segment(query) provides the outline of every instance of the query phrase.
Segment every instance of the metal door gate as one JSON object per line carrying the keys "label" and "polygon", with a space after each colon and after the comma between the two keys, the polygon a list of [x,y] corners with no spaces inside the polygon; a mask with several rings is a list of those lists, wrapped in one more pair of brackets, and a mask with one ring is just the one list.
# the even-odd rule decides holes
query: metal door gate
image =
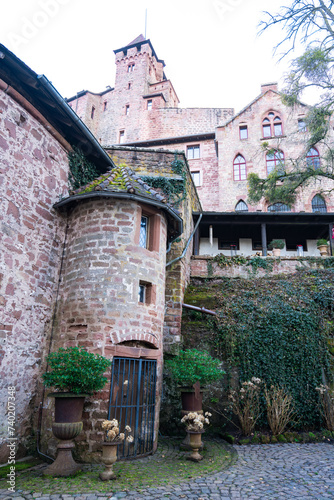
{"label": "metal door gate", "polygon": [[156,375],[157,361],[153,360],[126,358],[114,358],[112,365],[112,372],[110,398],[108,419],[116,418],[119,421],[121,433],[127,424],[131,427],[134,440],[131,444],[124,440],[123,444],[118,446],[118,458],[133,458],[149,454],[153,448],[155,411]]}

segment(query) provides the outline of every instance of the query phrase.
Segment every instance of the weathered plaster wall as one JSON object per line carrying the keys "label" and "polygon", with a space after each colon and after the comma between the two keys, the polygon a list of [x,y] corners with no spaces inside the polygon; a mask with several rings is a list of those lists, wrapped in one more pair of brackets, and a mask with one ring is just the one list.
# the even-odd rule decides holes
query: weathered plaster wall
{"label": "weathered plaster wall", "polygon": [[68,161],[66,151],[46,129],[25,108],[2,91],[0,91],[0,203],[1,230],[0,299],[1,318],[0,323],[0,444],[7,436],[7,386],[16,386],[16,436],[26,442],[31,433],[31,416],[35,408],[32,404],[36,391],[36,385],[40,375],[40,365],[44,350],[48,349],[48,337],[57,287],[60,262],[63,247],[65,224],[64,219],[51,208],[61,194],[67,194]]}

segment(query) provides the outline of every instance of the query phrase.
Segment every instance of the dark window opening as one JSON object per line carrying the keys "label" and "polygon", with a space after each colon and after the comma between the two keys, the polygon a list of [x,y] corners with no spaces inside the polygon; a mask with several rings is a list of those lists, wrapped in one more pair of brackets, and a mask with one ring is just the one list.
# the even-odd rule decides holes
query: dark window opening
{"label": "dark window opening", "polygon": [[241,140],[249,138],[248,137],[248,130],[247,125],[243,125],[239,126],[239,136]]}
{"label": "dark window opening", "polygon": [[314,196],[312,200],[312,212],[317,213],[326,213],[327,211],[326,203],[324,199],[321,195],[318,194]]}
{"label": "dark window opening", "polygon": [[283,203],[279,202],[273,204],[268,206],[267,211],[270,212],[290,212],[291,210],[289,206]]}
{"label": "dark window opening", "polygon": [[246,203],[242,200],[241,200],[236,204],[235,209],[235,211],[246,212],[248,212],[248,207]]}
{"label": "dark window opening", "polygon": [[235,249],[235,250],[239,250],[239,240],[229,240],[219,239],[218,242],[218,249],[221,250],[231,250],[231,247]]}

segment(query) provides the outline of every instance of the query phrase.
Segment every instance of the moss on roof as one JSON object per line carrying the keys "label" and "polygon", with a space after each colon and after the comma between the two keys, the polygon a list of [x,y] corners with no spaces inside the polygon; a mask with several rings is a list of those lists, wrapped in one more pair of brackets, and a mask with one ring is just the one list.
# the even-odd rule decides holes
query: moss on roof
{"label": "moss on roof", "polygon": [[155,200],[161,202],[166,203],[166,197],[155,190],[141,179],[141,177],[136,174],[124,164],[120,164],[109,172],[100,176],[89,183],[70,193],[72,195],[79,195],[93,192],[93,191],[116,192],[120,192],[134,194]]}

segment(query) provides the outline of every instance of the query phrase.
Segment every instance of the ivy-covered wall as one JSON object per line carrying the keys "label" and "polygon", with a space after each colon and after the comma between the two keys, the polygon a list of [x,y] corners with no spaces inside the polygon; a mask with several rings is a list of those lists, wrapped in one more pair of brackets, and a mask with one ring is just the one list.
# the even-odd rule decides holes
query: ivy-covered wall
{"label": "ivy-covered wall", "polygon": [[[185,295],[185,303],[207,308],[216,312],[216,317],[185,309],[183,313],[182,326],[183,348],[194,348],[209,351],[213,356],[222,359],[227,375],[215,395],[210,389],[205,398],[205,404],[221,413],[226,401],[227,389],[253,377],[260,377],[267,385],[276,384],[285,388],[293,397],[296,414],[293,425],[295,429],[313,429],[321,427],[322,423],[318,405],[319,397],[315,388],[325,381],[330,384],[333,378],[334,344],[334,269],[300,270],[294,274],[261,277],[255,272],[252,277],[242,278],[192,278]],[[266,426],[265,411],[258,425]],[[224,421],[221,417],[218,422],[223,426]]]}

